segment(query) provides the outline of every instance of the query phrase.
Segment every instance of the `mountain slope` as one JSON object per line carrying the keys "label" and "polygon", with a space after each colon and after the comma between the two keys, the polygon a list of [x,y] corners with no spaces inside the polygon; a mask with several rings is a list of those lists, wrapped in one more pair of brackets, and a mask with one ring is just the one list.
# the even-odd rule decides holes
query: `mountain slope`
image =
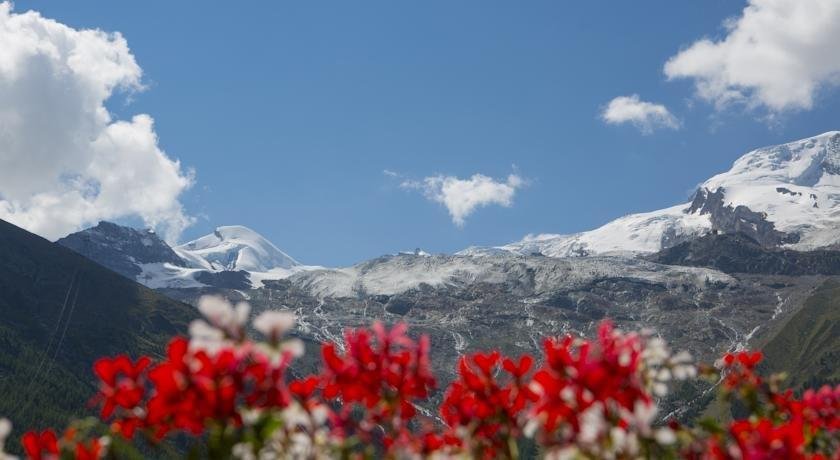
{"label": "mountain slope", "polygon": [[786,249],[768,248],[743,235],[737,234],[716,235],[711,234],[673,246],[645,258],[649,260],[668,265],[707,267],[727,273],[742,273],[788,275],[798,276],[805,275],[840,275],[840,251],[830,250],[797,251]]}
{"label": "mountain slope", "polygon": [[725,193],[725,204],[731,206],[743,205],[756,212],[765,214],[778,231],[799,236],[799,240],[791,246],[801,250],[822,247],[837,243],[840,237],[837,233],[840,223],[837,215],[840,211],[840,132],[834,131],[807,139],[753,151],[738,159],[730,170],[706,181],[700,188],[711,191],[723,189]]}
{"label": "mountain slope", "polygon": [[786,322],[774,336],[762,346],[766,358],[766,365],[769,371],[788,373],[788,383],[794,388],[799,389],[840,383],[840,316],[840,282],[831,279],[817,289],[805,302],[802,308]]}
{"label": "mountain slope", "polygon": [[169,264],[182,267],[187,266],[184,262],[167,243],[162,240],[152,231],[143,231],[103,221],[96,226],[69,235],[56,241],[56,243],[71,249],[130,279],[135,279],[142,271],[143,264]]}
{"label": "mountain slope", "polygon": [[56,242],[65,246],[92,260],[150,288],[202,288],[209,287],[235,289],[248,289],[262,286],[263,280],[279,280],[301,271],[322,268],[302,265],[256,232],[244,226],[224,226],[216,228],[213,233],[173,248],[150,231],[142,231],[108,222],[101,222],[97,226],[74,233]]}
{"label": "mountain slope", "polygon": [[652,212],[625,216],[594,230],[571,235],[531,235],[521,241],[494,248],[469,248],[461,254],[486,255],[500,250],[524,254],[538,253],[552,258],[624,252],[648,253],[657,251],[714,231],[721,233],[745,233],[765,246],[782,246],[798,250],[810,250],[840,244],[840,155],[840,132],[835,131],[781,145],[756,149],[739,158],[729,171],[717,175],[702,183],[691,202]]}
{"label": "mountain slope", "polygon": [[159,355],[171,335],[185,332],[189,320],[195,316],[193,308],[165,297],[99,265],[60,245],[52,243],[0,220],[0,351],[0,413],[11,418],[18,427],[63,425],[69,415],[86,414],[86,404],[93,391],[91,365],[99,356],[122,353]]}

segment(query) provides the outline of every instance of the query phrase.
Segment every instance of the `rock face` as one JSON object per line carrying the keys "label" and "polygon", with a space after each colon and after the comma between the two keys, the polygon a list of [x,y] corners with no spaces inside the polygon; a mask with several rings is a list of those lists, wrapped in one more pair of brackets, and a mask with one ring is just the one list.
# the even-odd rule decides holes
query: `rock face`
{"label": "rock face", "polygon": [[248,272],[244,271],[224,271],[214,272],[201,270],[195,273],[192,277],[198,282],[210,286],[222,288],[241,290],[246,289],[250,289],[252,286],[250,281]]}
{"label": "rock face", "polygon": [[798,251],[769,248],[742,234],[728,234],[724,235],[708,235],[664,250],[646,258],[649,260],[664,264],[686,266],[709,267],[729,274],[742,273],[797,276],[806,275],[840,275],[840,251],[832,250]]}
{"label": "rock face", "polygon": [[96,226],[70,235],[57,241],[57,243],[85,256],[110,269],[134,281],[142,271],[141,264],[165,263],[180,267],[186,267],[185,263],[173,250],[170,246],[151,231],[138,230],[104,221]]}
{"label": "rock face", "polygon": [[[777,247],[782,245],[795,243],[799,241],[799,234],[786,234],[775,229],[775,225],[767,220],[767,214],[755,212],[743,205],[732,206],[724,203],[725,189],[719,188],[715,192],[701,187],[696,193],[690,205],[684,212],[694,214],[709,215],[713,233],[726,233],[743,235],[766,247]],[[663,245],[663,248],[670,248],[673,244]],[[780,187],[783,192],[788,190]]]}

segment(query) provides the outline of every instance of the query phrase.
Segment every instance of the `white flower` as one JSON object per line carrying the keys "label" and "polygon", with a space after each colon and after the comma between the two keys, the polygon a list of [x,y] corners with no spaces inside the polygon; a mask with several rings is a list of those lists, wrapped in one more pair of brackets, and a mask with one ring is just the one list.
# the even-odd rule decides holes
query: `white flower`
{"label": "white flower", "polygon": [[523,434],[529,438],[533,438],[537,432],[540,427],[541,423],[540,418],[536,417],[530,417],[527,421],[523,429]]}
{"label": "white flower", "polygon": [[610,438],[613,445],[619,448],[623,447],[625,445],[627,438],[627,432],[620,427],[614,426],[610,431]]}
{"label": "white flower", "polygon": [[676,436],[674,432],[670,428],[664,427],[656,430],[655,435],[656,442],[661,445],[670,445],[676,442]]}
{"label": "white flower", "polygon": [[235,307],[224,298],[216,296],[204,296],[199,299],[198,308],[205,318],[192,321],[189,328],[190,338],[190,348],[203,350],[210,354],[214,354],[224,347],[230,346],[244,338],[246,324],[250,310],[250,305],[244,302],[238,303]]}
{"label": "white flower", "polygon": [[634,406],[634,410],[632,414],[632,423],[636,430],[645,436],[650,431],[650,427],[654,420],[658,411],[658,409],[656,405],[652,403],[648,403],[641,401],[637,401]]}
{"label": "white flower", "polygon": [[12,429],[12,425],[10,421],[3,417],[0,421],[0,460],[17,460],[18,457],[6,454],[5,451],[5,442],[10,434]]}
{"label": "white flower", "polygon": [[280,352],[288,352],[292,357],[297,358],[302,357],[305,351],[304,348],[304,344],[302,340],[294,338],[295,339],[290,339],[283,342],[280,347]]}
{"label": "white flower", "polygon": [[653,337],[647,341],[644,349],[642,353],[642,358],[647,366],[651,367],[659,365],[665,362],[669,356],[669,353],[665,341],[659,337]]}
{"label": "white flower", "polygon": [[603,407],[601,403],[595,403],[579,415],[580,429],[577,440],[583,444],[592,444],[599,438],[606,428],[606,422],[603,415]]}
{"label": "white flower", "polygon": [[264,311],[257,316],[253,323],[253,327],[273,342],[279,341],[277,340],[294,327],[296,320],[295,314],[287,311]]}
{"label": "white flower", "polygon": [[569,447],[556,448],[549,450],[545,455],[545,460],[573,460],[580,457],[580,452],[578,448],[574,446],[567,446]]}
{"label": "white flower", "polygon": [[241,460],[256,460],[256,456],[253,451],[253,448],[250,443],[244,442],[235,444],[232,448],[231,453],[232,457]]}
{"label": "white flower", "polygon": [[[610,431],[610,441],[611,439],[610,451],[604,452],[602,456],[606,458],[627,457],[629,456],[635,458],[639,448],[638,437],[635,432],[630,432],[615,425]],[[617,453],[625,454],[620,456],[614,455]]]}
{"label": "white flower", "polygon": [[225,334],[220,330],[210,325],[203,320],[198,319],[191,322],[189,327],[190,341],[190,348],[194,350],[200,349],[206,351],[211,354],[215,354],[220,349],[229,343],[225,338]]}
{"label": "white flower", "polygon": [[672,378],[672,373],[670,369],[666,368],[663,368],[659,370],[659,371],[656,379],[661,382],[667,382],[671,380]]}
{"label": "white flower", "polygon": [[264,411],[261,409],[257,409],[243,408],[239,410],[242,421],[245,426],[252,426],[256,424],[262,416]]}
{"label": "white flower", "polygon": [[204,296],[199,299],[198,307],[199,311],[203,314],[209,324],[219,329],[231,338],[240,339],[242,334],[250,312],[250,305],[245,302],[240,302],[234,307],[226,299],[216,296]]}
{"label": "white flower", "polygon": [[677,364],[685,364],[693,362],[693,357],[689,352],[685,351],[680,351],[671,358],[671,362]]}
{"label": "white flower", "polygon": [[326,423],[329,416],[329,411],[326,406],[318,405],[310,410],[312,415],[312,419],[313,423],[317,426],[322,426]]}
{"label": "white flower", "polygon": [[675,379],[678,380],[685,380],[696,376],[697,372],[696,368],[692,365],[688,364],[680,364],[675,366],[674,366],[672,371]]}
{"label": "white flower", "polygon": [[281,416],[285,424],[288,428],[293,429],[298,427],[307,428],[311,427],[311,421],[308,413],[301,408],[298,404],[292,404],[282,410]]}
{"label": "white flower", "polygon": [[659,382],[655,382],[652,387],[652,391],[655,396],[659,397],[663,397],[667,395],[668,393],[668,387],[665,383]]}
{"label": "white flower", "polygon": [[629,351],[622,351],[622,352],[619,356],[619,365],[623,367],[624,367],[628,366],[631,362],[631,355]]}
{"label": "white flower", "polygon": [[11,432],[12,426],[10,421],[3,417],[0,421],[0,446],[2,446],[8,436]]}
{"label": "white flower", "polygon": [[288,447],[288,454],[289,458],[303,459],[310,458],[313,447],[309,435],[302,432],[294,432],[289,436],[290,444]]}

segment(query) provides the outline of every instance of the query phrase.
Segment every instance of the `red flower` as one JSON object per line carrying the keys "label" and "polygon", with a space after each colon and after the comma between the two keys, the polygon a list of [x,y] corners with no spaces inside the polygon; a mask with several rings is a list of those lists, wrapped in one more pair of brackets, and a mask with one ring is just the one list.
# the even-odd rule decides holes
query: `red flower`
{"label": "red flower", "polygon": [[[343,403],[339,432],[354,432],[360,435],[370,431],[378,424],[393,432],[388,436],[395,436],[416,415],[415,402],[426,398],[435,384],[430,365],[428,337],[422,336],[418,342],[406,336],[407,325],[400,323],[389,330],[377,321],[370,330],[364,329],[349,330],[345,332],[345,351],[339,352],[337,344],[329,343],[322,345],[322,354],[324,366],[321,377],[323,388],[323,397],[329,400],[340,398]],[[366,410],[364,420],[358,422],[350,415],[355,402],[359,404]]]}
{"label": "red flower", "polygon": [[245,397],[245,401],[250,408],[280,408],[285,407],[290,403],[292,396],[286,381],[286,370],[292,355],[283,355],[277,362],[253,351],[250,359],[252,363],[245,369],[243,378],[248,381],[252,389]]}
{"label": "red flower", "polygon": [[802,398],[803,410],[804,415],[810,424],[817,428],[823,428],[830,432],[840,431],[840,384],[833,388],[827,385],[816,391],[811,389],[805,391]]}
{"label": "red flower", "polygon": [[755,371],[756,366],[763,358],[763,354],[760,352],[741,351],[736,353],[726,353],[722,359],[725,373],[724,384],[727,389],[732,390],[738,388],[755,388],[762,384],[762,380]]}
{"label": "red flower", "polygon": [[805,440],[801,421],[796,420],[776,426],[769,419],[761,419],[757,421],[740,420],[731,423],[729,431],[737,443],[742,458],[746,460],[773,459],[802,459],[806,458],[804,451]]}
{"label": "red flower", "polygon": [[204,430],[206,421],[217,420],[238,425],[240,421],[237,411],[238,397],[243,394],[246,365],[241,356],[234,349],[221,349],[212,356],[204,350],[190,351],[188,341],[178,337],[170,343],[167,352],[167,360],[149,371],[149,379],[154,385],[154,394],[149,401],[147,408],[147,423],[155,427],[157,436],[162,437],[173,428],[185,430],[195,435],[201,434]]}
{"label": "red flower", "polygon": [[[485,459],[515,456],[518,437],[534,432],[543,452],[550,453],[572,446],[585,456],[627,458],[639,455],[669,456],[676,453],[688,459],[840,459],[840,386],[805,391],[800,400],[791,390],[779,391],[776,377],[763,382],[756,370],[763,357],[760,352],[729,353],[723,356],[724,387],[743,400],[751,416],[725,425],[686,427],[672,420],[662,431],[651,425],[655,416],[655,402],[647,390],[664,381],[679,361],[671,358],[661,341],[654,345],[644,334],[624,333],[603,322],[594,341],[570,336],[545,340],[541,366],[532,373],[535,359],[527,355],[514,359],[495,351],[461,356],[455,381],[446,389],[439,413],[447,426],[441,430],[429,418],[417,417],[417,409],[436,385],[430,366],[428,338],[411,339],[403,323],[388,329],[378,322],[369,329],[346,330],[344,346],[330,342],[322,345],[322,372],[288,382],[287,372],[292,356],[248,341],[222,342],[206,349],[179,337],[168,344],[166,358],[152,366],[146,356],[134,362],[124,355],[98,360],[93,369],[100,382],[95,400],[101,405],[101,419],[112,419],[112,431],[130,439],[139,428],[161,437],[176,429],[209,440],[223,432],[232,445],[256,435],[262,444],[272,428],[286,430],[286,439],[307,437],[349,457],[370,455],[369,446],[377,445],[375,453],[390,458],[419,458],[451,455]],[[84,429],[69,428],[60,442],[52,430],[25,433],[21,441],[29,459],[57,459],[61,453],[83,460],[95,460],[107,454],[100,439],[80,440],[75,436],[92,432],[83,424]],[[257,414],[256,425],[241,430],[241,414]],[[0,437],[11,428],[0,423]],[[290,424],[273,424],[272,420],[291,420]]]}
{"label": "red flower", "polygon": [[102,445],[98,439],[94,439],[87,446],[82,442],[76,443],[75,452],[76,460],[96,460],[100,458],[103,452]]}
{"label": "red flower", "polygon": [[[529,356],[523,356],[516,362],[495,351],[490,353],[476,353],[460,358],[458,368],[458,379],[451,384],[447,391],[440,409],[441,416],[450,428],[450,437],[466,427],[470,430],[471,448],[478,455],[484,457],[496,457],[507,452],[509,442],[521,434],[522,412],[528,402],[534,398],[524,379],[534,360]],[[506,379],[497,378],[500,364],[508,375]]]}
{"label": "red flower", "polygon": [[106,419],[110,417],[116,407],[132,410],[142,401],[145,391],[142,375],[151,362],[150,358],[143,356],[134,363],[125,355],[121,355],[115,358],[103,358],[96,361],[94,365],[94,372],[100,380],[100,384],[98,397],[102,400],[101,418]]}
{"label": "red flower", "polygon": [[[645,406],[652,404],[652,399],[645,389],[639,370],[640,362],[644,344],[637,334],[624,334],[614,329],[610,322],[605,321],[600,325],[596,342],[583,341],[569,336],[559,339],[549,339],[544,342],[546,361],[533,377],[539,398],[533,410],[533,415],[542,421],[543,436],[548,436],[543,441],[553,445],[564,445],[573,441],[580,431],[581,423],[578,417],[585,411],[597,403],[606,420],[614,420],[618,426],[626,426],[630,424],[625,415],[634,411],[638,404]],[[568,429],[557,430],[560,425],[565,425]]]}
{"label": "red flower", "polygon": [[26,432],[22,438],[22,444],[27,457],[33,460],[50,459],[58,458],[59,453],[57,436],[52,430],[48,429],[40,433],[34,431]]}
{"label": "red flower", "polygon": [[292,381],[289,385],[289,390],[298,400],[305,401],[313,397],[313,396],[320,385],[320,379],[316,376],[309,376],[304,379]]}

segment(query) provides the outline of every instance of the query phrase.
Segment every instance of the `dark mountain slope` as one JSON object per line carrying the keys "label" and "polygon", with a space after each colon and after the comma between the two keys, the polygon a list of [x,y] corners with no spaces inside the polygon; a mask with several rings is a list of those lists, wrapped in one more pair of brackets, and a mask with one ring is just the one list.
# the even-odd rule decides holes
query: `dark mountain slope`
{"label": "dark mountain slope", "polygon": [[91,366],[97,357],[119,353],[159,355],[170,336],[186,330],[186,325],[194,315],[192,307],[170,299],[123,277],[66,248],[48,241],[0,220],[0,414],[10,417],[17,427],[63,424],[69,415],[82,415],[93,390]]}
{"label": "dark mountain slope", "polygon": [[153,263],[168,263],[178,266],[185,266],[184,261],[175,253],[173,249],[157,236],[154,232],[139,230],[103,221],[96,226],[69,235],[56,241],[56,244],[69,248],[126,277],[133,280],[142,272],[138,264]]}
{"label": "dark mountain slope", "polygon": [[798,389],[840,383],[840,283],[836,280],[829,280],[817,290],[805,302],[802,308],[792,316],[768,342],[761,347],[766,355],[766,362],[769,369],[774,372],[786,372],[788,376],[788,384]]}
{"label": "dark mountain slope", "polygon": [[713,268],[728,273],[743,273],[796,276],[807,275],[840,275],[840,251],[827,250],[799,251],[766,248],[747,236],[737,234],[709,234],[663,250],[645,258],[662,264]]}
{"label": "dark mountain slope", "polygon": [[[790,315],[781,325],[768,325],[770,329],[764,334],[760,334],[756,341],[750,344],[750,348],[763,351],[765,357],[759,368],[762,374],[784,373],[788,376],[785,385],[798,392],[808,388],[817,388],[826,384],[837,385],[840,381],[840,310],[840,280],[833,276],[817,287],[802,303],[801,307]],[[689,420],[699,416],[728,420],[734,415],[740,415],[722,397],[714,398],[713,392],[700,397],[688,396],[683,399],[698,401],[682,415]]]}

